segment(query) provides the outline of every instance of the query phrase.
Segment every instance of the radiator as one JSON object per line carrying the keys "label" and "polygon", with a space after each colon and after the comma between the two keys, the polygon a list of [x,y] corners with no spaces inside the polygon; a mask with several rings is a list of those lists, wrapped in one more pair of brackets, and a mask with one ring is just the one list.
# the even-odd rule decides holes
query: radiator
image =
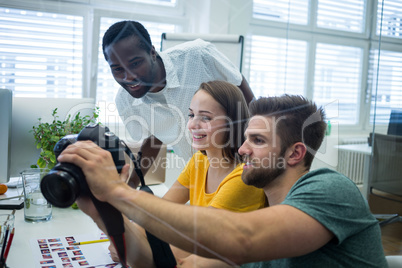
{"label": "radiator", "polygon": [[[346,151],[338,151],[338,166],[337,171],[343,174],[348,177],[358,185],[363,185],[363,179],[364,165],[365,155],[362,153]],[[362,144],[367,143],[367,138],[351,138],[349,139],[344,139],[340,141],[340,144]]]}

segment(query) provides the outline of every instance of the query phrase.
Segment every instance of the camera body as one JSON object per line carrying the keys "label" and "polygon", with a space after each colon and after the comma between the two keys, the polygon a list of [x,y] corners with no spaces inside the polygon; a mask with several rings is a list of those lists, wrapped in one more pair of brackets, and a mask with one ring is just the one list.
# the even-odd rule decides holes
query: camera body
{"label": "camera body", "polygon": [[[71,206],[80,195],[89,195],[90,191],[83,172],[78,166],[70,163],[57,163],[41,181],[41,190],[45,198],[54,206],[63,208]],[[127,147],[114,133],[109,131],[109,128],[98,124],[89,124],[78,134],[68,135],[60,139],[54,147],[54,151],[56,158],[60,155],[67,146],[78,141],[90,140],[97,144],[100,147],[110,152],[117,170],[119,173],[125,164],[124,152],[126,151]]]}

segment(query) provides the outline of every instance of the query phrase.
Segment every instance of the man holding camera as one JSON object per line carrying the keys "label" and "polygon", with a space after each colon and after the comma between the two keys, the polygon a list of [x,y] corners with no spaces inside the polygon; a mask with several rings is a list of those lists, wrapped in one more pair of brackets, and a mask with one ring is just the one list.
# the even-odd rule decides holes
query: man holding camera
{"label": "man holding camera", "polygon": [[[127,186],[119,176],[109,153],[89,141],[79,142],[69,146],[57,160],[64,162],[69,162],[79,166],[83,170],[92,193],[100,200],[109,203],[146,230],[170,244],[205,257],[221,259],[231,265],[245,264],[244,267],[387,267],[381,242],[381,234],[378,222],[371,213],[365,200],[356,186],[351,180],[336,172],[328,169],[309,171],[315,153],[319,148],[324,137],[326,126],[322,109],[302,97],[285,95],[281,97],[262,98],[250,104],[251,119],[245,132],[246,140],[239,150],[245,161],[242,179],[247,184],[264,189],[269,201],[270,207],[246,213],[237,213],[209,208],[181,205],[166,201]],[[139,254],[146,254],[146,247],[133,241],[136,236],[128,229],[126,235],[129,258],[137,258]],[[90,215],[102,230],[105,227],[88,199],[82,198],[78,202],[83,211]],[[187,263],[179,261],[179,267],[192,267],[200,263]],[[122,177],[127,176],[126,167],[122,172]]]}

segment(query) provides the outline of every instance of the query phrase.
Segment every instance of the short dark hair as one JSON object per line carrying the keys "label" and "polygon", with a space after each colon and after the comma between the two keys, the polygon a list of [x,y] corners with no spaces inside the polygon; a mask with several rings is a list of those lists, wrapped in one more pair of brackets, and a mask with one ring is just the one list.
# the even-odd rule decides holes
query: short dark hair
{"label": "short dark hair", "polygon": [[105,52],[105,48],[110,45],[118,42],[126,38],[131,37],[139,37],[139,46],[147,52],[149,53],[152,47],[152,43],[148,32],[142,24],[136,21],[130,21],[121,21],[116,23],[109,27],[109,28],[105,33],[103,37],[102,44],[103,53],[106,60],[108,60],[107,56]]}
{"label": "short dark hair", "polygon": [[[225,148],[223,148],[222,153],[223,157],[236,162],[241,162],[240,158],[238,154],[238,150],[244,141],[244,133],[249,115],[247,104],[242,92],[237,86],[225,81],[216,80],[204,83],[202,83],[197,91],[202,90],[208,93],[213,99],[219,103],[224,110],[230,122],[228,122],[230,131],[225,132],[224,140]],[[205,150],[200,152],[205,154]]]}
{"label": "short dark hair", "polygon": [[249,108],[251,116],[259,115],[271,117],[273,116],[277,118],[282,117],[276,124],[276,132],[281,140],[281,153],[282,155],[289,147],[298,142],[302,142],[309,147],[306,154],[304,163],[307,168],[310,168],[315,154],[321,145],[324,138],[325,132],[327,125],[324,120],[326,116],[322,107],[317,108],[316,104],[299,95],[288,95],[286,94],[278,97],[262,97],[255,101],[251,102]]}

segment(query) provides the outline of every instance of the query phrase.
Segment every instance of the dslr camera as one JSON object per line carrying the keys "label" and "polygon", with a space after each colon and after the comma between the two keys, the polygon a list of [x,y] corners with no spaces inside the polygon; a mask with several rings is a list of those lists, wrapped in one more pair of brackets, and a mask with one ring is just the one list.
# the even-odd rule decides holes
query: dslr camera
{"label": "dslr camera", "polygon": [[[68,163],[57,163],[42,180],[40,186],[43,194],[47,201],[57,207],[63,208],[71,206],[80,195],[89,195],[90,191],[83,172],[78,166]],[[128,148],[125,143],[118,138],[114,133],[109,131],[109,128],[98,124],[89,124],[78,134],[68,135],[60,139],[54,147],[54,151],[56,158],[60,155],[63,150],[69,145],[79,141],[90,140],[92,141],[102,148],[110,152],[112,155],[114,163],[119,173],[125,164],[124,152],[127,152]]]}

